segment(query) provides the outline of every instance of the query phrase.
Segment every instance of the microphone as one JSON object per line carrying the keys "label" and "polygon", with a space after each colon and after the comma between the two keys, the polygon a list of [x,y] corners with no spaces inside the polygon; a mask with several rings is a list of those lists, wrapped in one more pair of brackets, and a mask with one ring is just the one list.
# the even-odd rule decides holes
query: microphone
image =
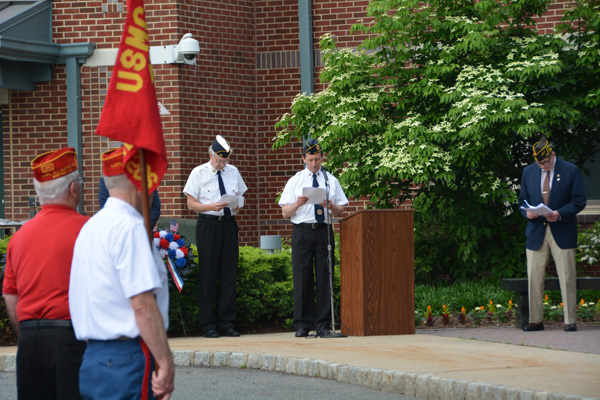
{"label": "microphone", "polygon": [[321,166],[321,171],[323,172],[324,176],[326,182],[328,183],[328,180],[327,171],[325,167]]}

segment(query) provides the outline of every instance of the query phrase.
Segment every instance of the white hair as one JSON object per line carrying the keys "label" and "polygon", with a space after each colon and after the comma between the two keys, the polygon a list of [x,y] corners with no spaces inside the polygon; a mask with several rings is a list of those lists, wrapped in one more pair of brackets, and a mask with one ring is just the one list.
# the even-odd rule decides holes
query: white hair
{"label": "white hair", "polygon": [[33,185],[41,205],[54,203],[64,198],[68,191],[71,183],[80,179],[79,172],[76,170],[66,175],[49,181],[41,182],[33,178]]}
{"label": "white hair", "polygon": [[[216,153],[213,149],[212,145],[210,145],[208,149],[210,155],[215,155]],[[231,147],[229,151],[229,155],[230,157],[233,152],[233,150]]]}
{"label": "white hair", "polygon": [[104,176],[104,179],[106,187],[109,191],[115,189],[121,190],[128,189],[132,186],[136,187],[129,179],[125,174],[119,174],[121,175],[109,176]]}

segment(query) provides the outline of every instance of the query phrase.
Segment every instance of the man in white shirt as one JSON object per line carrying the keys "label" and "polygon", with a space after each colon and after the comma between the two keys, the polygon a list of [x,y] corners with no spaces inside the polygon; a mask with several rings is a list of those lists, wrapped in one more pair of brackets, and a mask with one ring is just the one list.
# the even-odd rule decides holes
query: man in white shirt
{"label": "man in white shirt", "polygon": [[150,244],[141,213],[143,195],[124,174],[123,151],[123,147],[102,154],[103,174],[110,195],[104,207],[85,224],[76,240],[73,257],[69,293],[69,304],[75,333],[78,339],[88,341],[80,372],[80,389],[83,399],[147,399],[162,396],[162,400],[168,400],[174,387],[174,364],[167,340],[166,330],[168,326],[168,292],[166,267],[154,247]]}
{"label": "man in white shirt", "polygon": [[[221,336],[237,337],[241,335],[233,328],[236,314],[236,281],[239,255],[238,226],[235,217],[239,207],[232,209],[225,203],[220,201],[224,194],[241,197],[246,191],[247,187],[237,168],[229,164],[231,151],[229,143],[218,134],[209,149],[210,161],[195,168],[191,172],[183,191],[187,198],[188,209],[198,212],[196,231],[196,239],[198,251],[199,277],[199,323],[204,336],[208,338],[217,338]],[[213,314],[216,295],[218,298],[218,317]],[[217,283],[219,291],[217,295]]]}
{"label": "man in white shirt", "polygon": [[[334,264],[334,243],[333,230],[327,229],[332,217],[325,216],[325,206],[327,206],[331,215],[335,217],[341,216],[348,201],[337,179],[320,168],[324,159],[321,147],[316,140],[312,139],[305,144],[302,157],[307,168],[295,174],[287,183],[279,201],[284,218],[290,218],[293,224],[292,239],[292,253],[294,296],[294,326],[296,330],[296,337],[306,337],[312,327],[316,326],[316,335],[322,337],[330,334],[331,311],[330,284],[328,264],[328,242],[331,242],[331,259]],[[308,197],[301,195],[304,187],[329,187],[329,203],[325,201],[319,205],[307,204]],[[314,301],[315,293],[315,277],[316,279],[316,314]],[[331,237],[327,237],[329,231]]]}

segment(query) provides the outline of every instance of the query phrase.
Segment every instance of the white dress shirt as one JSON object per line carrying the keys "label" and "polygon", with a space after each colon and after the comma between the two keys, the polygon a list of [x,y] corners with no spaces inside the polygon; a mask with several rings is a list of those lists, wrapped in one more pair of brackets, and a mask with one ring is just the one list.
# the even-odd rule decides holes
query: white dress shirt
{"label": "white dress shirt", "polygon": [[[217,172],[209,162],[208,162],[193,169],[189,176],[183,191],[184,194],[189,195],[193,197],[203,204],[211,204],[217,202],[221,197],[220,188],[219,188]],[[228,164],[221,171],[221,175],[227,194],[232,195],[241,196],[247,191],[247,187],[238,170],[235,166]],[[209,211],[202,213],[209,215],[223,216],[224,213],[222,209],[220,212]],[[231,215],[235,215],[236,211],[231,208]]]}
{"label": "white dress shirt", "polygon": [[[288,205],[296,202],[298,196],[302,196],[302,189],[305,187],[312,187],[313,173],[307,168],[300,171],[288,180],[278,203],[281,206]],[[341,206],[348,204],[348,200],[341,187],[338,180],[328,172],[327,174],[329,185],[329,199],[334,205]],[[295,224],[306,223],[316,223],[314,204],[305,204],[299,208],[291,218],[291,222]],[[319,187],[326,188],[324,175],[320,169],[316,174]]]}
{"label": "white dress shirt", "polygon": [[77,340],[112,340],[123,336],[133,338],[140,336],[134,313],[129,298],[147,291],[152,291],[156,298],[157,304],[163,318],[165,331],[168,327],[168,317],[169,297],[166,268],[155,247],[150,245],[143,218],[135,208],[121,199],[109,197],[104,207],[83,226],[75,243],[71,272],[69,291],[69,304],[72,321]]}

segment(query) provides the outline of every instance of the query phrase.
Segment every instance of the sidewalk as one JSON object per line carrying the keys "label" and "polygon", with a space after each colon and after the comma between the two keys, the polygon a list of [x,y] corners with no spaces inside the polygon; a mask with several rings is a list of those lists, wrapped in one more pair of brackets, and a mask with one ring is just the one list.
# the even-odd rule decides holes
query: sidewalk
{"label": "sidewalk", "polygon": [[[449,329],[436,331],[420,330],[414,335],[353,337],[328,339],[314,338],[295,338],[293,332],[256,335],[243,335],[239,338],[208,339],[201,337],[169,339],[177,366],[200,366],[250,368],[326,378],[416,397],[422,399],[569,399],[600,398],[600,327],[582,327],[578,332],[566,333],[557,327],[540,332],[524,333],[515,327],[496,328]],[[0,348],[0,371],[14,370],[16,347]]]}

